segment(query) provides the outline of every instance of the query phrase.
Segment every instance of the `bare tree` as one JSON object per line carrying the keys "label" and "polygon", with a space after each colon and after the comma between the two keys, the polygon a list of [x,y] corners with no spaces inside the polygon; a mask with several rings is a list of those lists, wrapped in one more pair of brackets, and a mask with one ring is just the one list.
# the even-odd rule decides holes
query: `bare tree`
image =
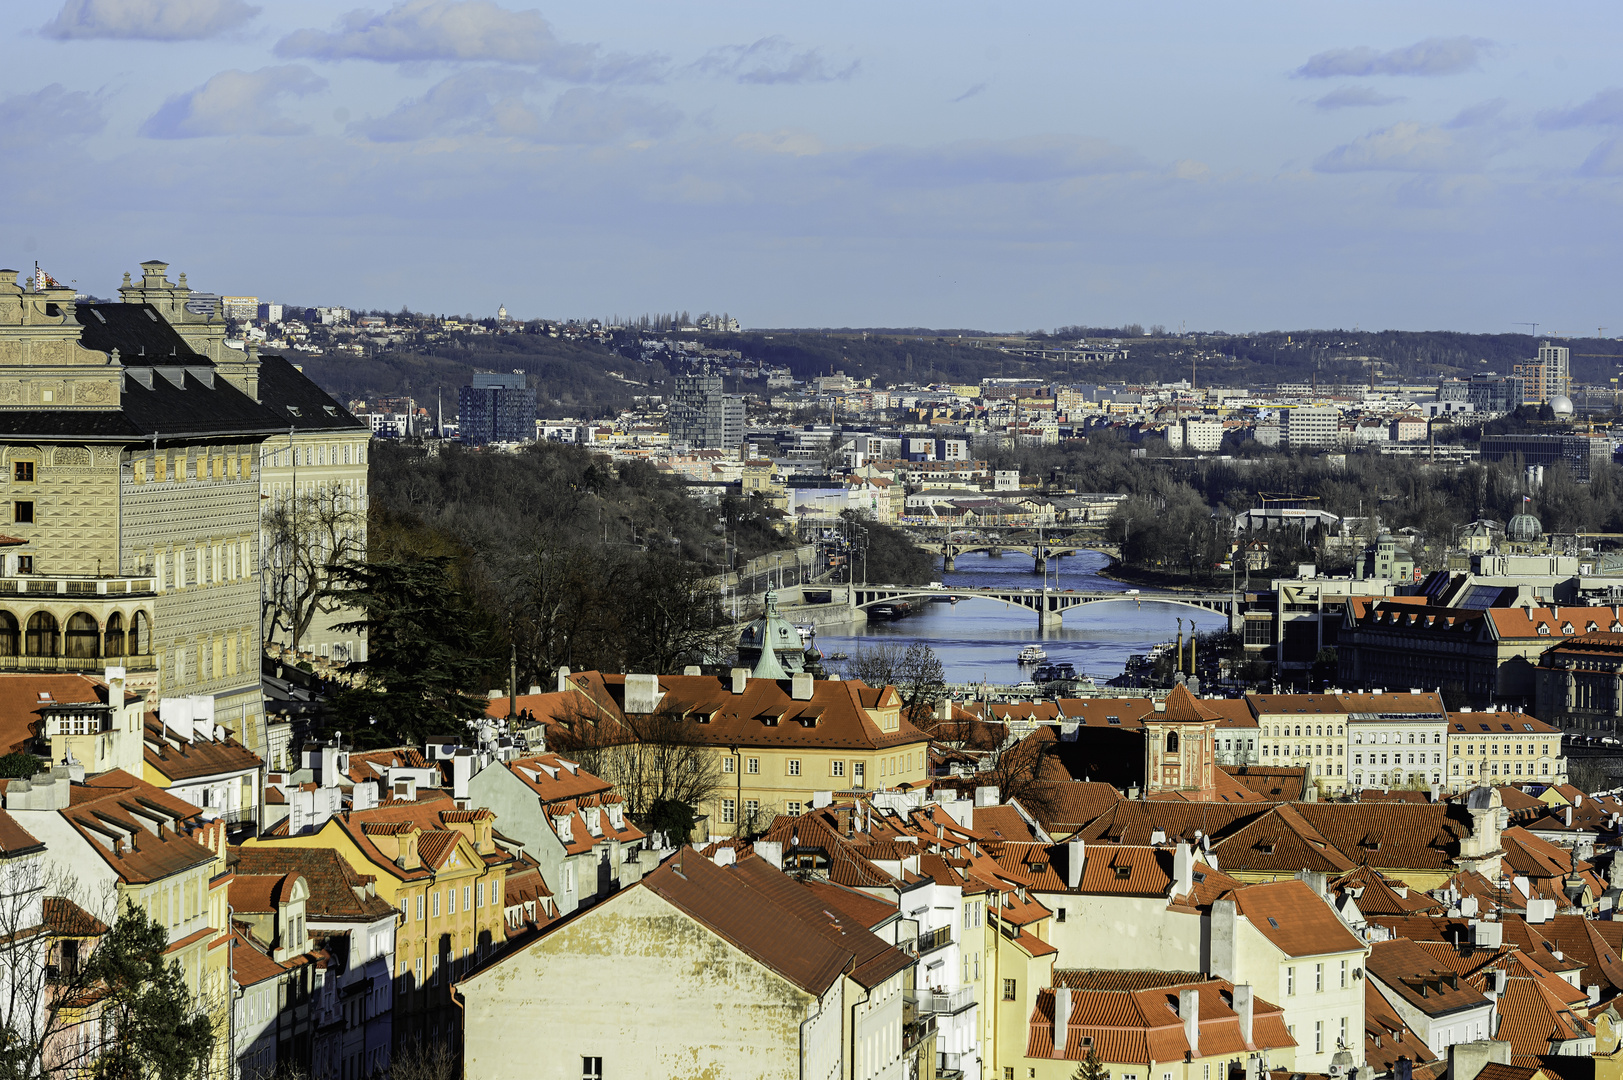
{"label": "bare tree", "polygon": [[402,1047],[391,1059],[390,1075],[393,1080],[458,1080],[462,1073],[461,1065],[455,1053],[443,1042],[425,1042],[419,1039]]}
{"label": "bare tree", "polygon": [[932,648],[923,642],[915,642],[904,649],[899,645],[889,644],[858,648],[843,665],[842,674],[847,679],[858,679],[873,687],[895,686],[903,701],[903,713],[916,725],[931,725],[933,709],[945,693],[944,667]]}
{"label": "bare tree", "polygon": [[341,600],[331,591],[334,568],[366,557],[366,518],[342,483],[333,481],[272,502],[262,515],[263,583],[262,605],[268,640],[285,633],[295,647],[305,636],[318,614],[333,614],[342,608]]}
{"label": "bare tree", "polygon": [[567,722],[568,734],[557,737],[558,751],[570,755],[587,771],[610,783],[625,801],[626,811],[642,820],[662,819],[654,827],[665,828],[664,808],[683,805],[692,813],[717,796],[722,784],[719,756],[714,748],[696,737],[690,720],[671,710],[627,717],[624,725],[597,715],[591,703],[583,700],[572,708],[573,715]]}

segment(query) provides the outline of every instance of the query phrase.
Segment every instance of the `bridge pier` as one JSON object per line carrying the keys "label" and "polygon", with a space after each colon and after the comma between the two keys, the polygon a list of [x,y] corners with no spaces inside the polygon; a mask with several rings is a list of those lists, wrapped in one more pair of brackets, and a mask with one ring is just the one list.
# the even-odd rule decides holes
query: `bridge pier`
{"label": "bridge pier", "polygon": [[1042,631],[1056,631],[1062,628],[1063,624],[1062,620],[1063,612],[1059,611],[1044,610],[1039,611],[1039,626]]}
{"label": "bridge pier", "polygon": [[943,562],[943,571],[948,573],[955,572],[955,555],[949,547],[944,555]]}
{"label": "bridge pier", "polygon": [[1041,574],[1046,572],[1046,566],[1047,558],[1046,553],[1038,549],[1034,553],[1034,559],[1033,574]]}
{"label": "bridge pier", "polygon": [[1003,553],[1002,547],[995,545],[988,548],[988,555],[991,557],[1001,557]]}

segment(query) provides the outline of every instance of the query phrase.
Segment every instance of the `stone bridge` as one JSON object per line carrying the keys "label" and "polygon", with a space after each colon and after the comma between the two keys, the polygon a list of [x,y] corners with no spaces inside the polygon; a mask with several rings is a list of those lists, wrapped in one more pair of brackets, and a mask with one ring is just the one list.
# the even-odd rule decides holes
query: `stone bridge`
{"label": "stone bridge", "polygon": [[851,605],[862,609],[903,600],[939,600],[946,597],[987,599],[1026,608],[1037,613],[1041,629],[1056,629],[1061,626],[1064,613],[1084,605],[1115,602],[1154,603],[1173,604],[1227,615],[1231,629],[1239,629],[1242,604],[1234,593],[1138,592],[1112,592],[1039,589],[975,588],[943,588],[912,586],[859,584],[850,586]]}

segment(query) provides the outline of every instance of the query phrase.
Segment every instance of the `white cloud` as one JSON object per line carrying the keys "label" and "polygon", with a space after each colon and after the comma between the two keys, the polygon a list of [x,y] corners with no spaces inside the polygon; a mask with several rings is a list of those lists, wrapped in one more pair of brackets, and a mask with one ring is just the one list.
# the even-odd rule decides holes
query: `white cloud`
{"label": "white cloud", "polygon": [[1481,168],[1484,156],[1478,143],[1442,127],[1411,122],[1403,122],[1370,133],[1331,151],[1315,162],[1315,169],[1322,172],[1391,171],[1408,172],[1471,172]]}
{"label": "white cloud", "polygon": [[1328,50],[1312,56],[1295,74],[1300,77],[1315,78],[1385,75],[1422,76],[1441,76],[1461,73],[1477,66],[1482,52],[1491,42],[1481,39],[1460,36],[1448,38],[1432,37],[1403,48],[1381,51],[1365,46]]}
{"label": "white cloud", "polygon": [[241,0],[66,0],[54,19],[40,29],[44,36],[61,40],[106,38],[174,41],[204,39],[243,26],[262,10]]}
{"label": "white cloud", "polygon": [[1623,138],[1613,137],[1599,144],[1580,167],[1580,174],[1601,177],[1623,176]]}
{"label": "white cloud", "polygon": [[721,46],[711,50],[692,65],[703,73],[733,78],[740,83],[765,84],[802,84],[848,80],[857,73],[861,62],[854,60],[842,66],[832,64],[815,48],[797,51],[784,37],[774,35],[760,39],[750,44]]}
{"label": "white cloud", "polygon": [[530,102],[527,96],[539,89],[541,79],[531,73],[483,66],[452,75],[431,87],[421,98],[404,103],[388,115],[351,124],[351,130],[375,142],[404,142],[435,138],[484,136],[547,144],[584,144],[609,142],[630,135],[656,136],[666,134],[681,120],[682,113],[669,105],[587,88],[572,88],[557,97],[548,111]]}
{"label": "white cloud", "polygon": [[656,77],[664,59],[654,56],[602,55],[597,46],[561,42],[539,11],[510,11],[488,0],[403,0],[382,13],[357,8],[342,17],[333,31],[302,29],[285,36],[274,48],[279,56],[335,61],[357,59],[396,63],[439,61],[480,61],[532,66],[547,75],[568,81],[647,81]]}
{"label": "white cloud", "polygon": [[1549,130],[1556,130],[1587,126],[1623,126],[1623,89],[1614,87],[1600,91],[1587,101],[1570,109],[1542,111],[1538,114],[1537,123],[1539,127]]}
{"label": "white cloud", "polygon": [[142,134],[152,138],[175,139],[235,135],[290,136],[307,133],[309,126],[283,116],[277,109],[278,98],[308,96],[326,88],[327,81],[301,65],[266,67],[250,73],[234,69],[218,73],[197,89],[169,98],[140,129]]}
{"label": "white cloud", "polygon": [[1407,100],[1400,96],[1383,94],[1370,86],[1342,86],[1314,101],[1315,106],[1322,110],[1330,110],[1353,107],[1374,107],[1400,103]]}
{"label": "white cloud", "polygon": [[81,91],[68,91],[60,84],[52,84],[34,93],[12,95],[0,101],[0,146],[12,150],[53,145],[65,140],[79,139],[100,131],[106,124],[100,97]]}

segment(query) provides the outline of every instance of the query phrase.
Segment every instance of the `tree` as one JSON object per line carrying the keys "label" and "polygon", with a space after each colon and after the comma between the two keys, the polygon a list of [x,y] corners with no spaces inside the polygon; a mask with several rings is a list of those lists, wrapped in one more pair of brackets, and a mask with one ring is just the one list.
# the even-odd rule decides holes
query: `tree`
{"label": "tree", "polygon": [[333,567],[334,584],[326,591],[361,614],[360,619],[338,625],[339,631],[363,631],[368,640],[368,660],[347,665],[363,676],[359,684],[337,692],[332,713],[360,736],[368,729],[389,742],[418,742],[427,734],[448,732],[483,713],[485,703],[473,692],[489,669],[488,636],[476,624],[450,575],[451,559],[446,556],[424,556],[382,562],[348,563]]}
{"label": "tree", "polygon": [[873,687],[895,686],[902,699],[904,714],[916,725],[932,724],[932,713],[945,691],[944,667],[930,646],[922,642],[914,642],[905,649],[895,643],[858,648],[842,666],[843,678],[858,679]]}
{"label": "tree", "polygon": [[41,759],[31,754],[19,751],[15,751],[0,757],[0,778],[30,778],[41,771],[44,766]]}
{"label": "tree", "polygon": [[1090,1046],[1086,1057],[1081,1060],[1073,1076],[1073,1080],[1108,1080],[1108,1068],[1098,1058],[1094,1049]]}
{"label": "tree", "polygon": [[[584,698],[575,704],[564,724],[567,731],[553,740],[559,752],[571,755],[588,772],[613,785],[624,800],[626,811],[655,829],[681,828],[683,820],[674,807],[685,807],[691,816],[718,795],[722,783],[717,749],[695,737],[689,720],[669,709],[649,714],[627,714],[624,725],[598,714]],[[686,829],[672,839],[685,838],[693,820],[689,816]]]}
{"label": "tree", "polygon": [[197,1075],[214,1051],[215,1032],[212,1020],[200,1010],[188,989],[178,963],[163,961],[168,942],[166,930],[129,901],[122,914],[86,963],[87,978],[100,989],[103,1026],[117,1035],[103,1044],[95,1064],[94,1075],[105,1080],[141,1080],[150,1076],[167,1080]]}
{"label": "tree", "polygon": [[336,480],[286,498],[274,500],[262,516],[264,553],[262,605],[268,639],[285,633],[295,649],[318,614],[333,614],[341,609],[337,595],[329,590],[338,567],[365,556],[365,518],[357,511],[350,493]]}

